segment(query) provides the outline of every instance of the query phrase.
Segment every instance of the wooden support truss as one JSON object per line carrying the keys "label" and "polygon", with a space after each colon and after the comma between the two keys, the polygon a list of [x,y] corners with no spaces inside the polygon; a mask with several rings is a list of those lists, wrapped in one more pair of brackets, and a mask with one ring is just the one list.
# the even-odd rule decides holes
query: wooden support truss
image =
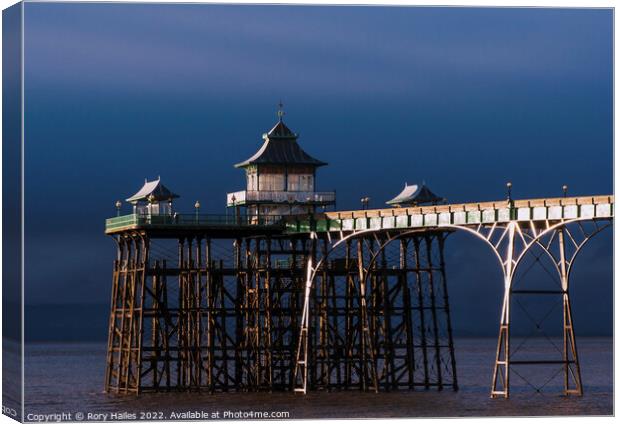
{"label": "wooden support truss", "polygon": [[[253,237],[227,241],[229,257],[217,259],[215,246],[222,252],[222,241],[199,235],[178,237],[174,257],[159,256],[156,241],[143,232],[129,232],[117,237],[118,257],[114,263],[105,390],[120,394],[171,390],[217,392],[225,391],[290,390],[298,388],[300,377],[304,382],[304,390],[395,390],[400,389],[457,387],[443,255],[444,232],[397,238],[392,236],[352,238],[342,245],[342,252],[335,252],[329,238],[307,237]],[[308,288],[308,264],[319,263],[320,283]],[[296,374],[301,366],[303,375]]]}

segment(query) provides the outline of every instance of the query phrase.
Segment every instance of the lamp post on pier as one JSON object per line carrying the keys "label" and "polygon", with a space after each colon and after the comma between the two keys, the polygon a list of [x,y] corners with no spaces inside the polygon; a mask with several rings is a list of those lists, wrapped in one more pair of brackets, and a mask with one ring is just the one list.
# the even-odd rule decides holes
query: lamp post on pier
{"label": "lamp post on pier", "polygon": [[194,205],[195,209],[195,218],[197,224],[199,221],[199,216],[200,208],[201,206],[199,201],[197,199]]}
{"label": "lamp post on pier", "polygon": [[237,223],[237,215],[236,200],[237,200],[235,195],[233,194],[231,198],[232,203],[233,207],[233,210],[234,222]]}
{"label": "lamp post on pier", "polygon": [[510,181],[506,183],[507,191],[507,205],[509,209],[509,214],[511,219],[515,218],[515,214],[516,212],[514,209],[514,202],[511,195],[512,188],[512,184]]}

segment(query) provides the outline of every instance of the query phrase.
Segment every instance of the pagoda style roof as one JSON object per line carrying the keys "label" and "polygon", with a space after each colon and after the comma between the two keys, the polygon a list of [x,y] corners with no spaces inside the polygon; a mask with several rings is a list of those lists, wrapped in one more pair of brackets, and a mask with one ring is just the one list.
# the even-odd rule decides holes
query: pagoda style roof
{"label": "pagoda style roof", "polygon": [[136,193],[132,196],[126,199],[126,201],[134,204],[142,200],[148,201],[148,199],[152,194],[155,201],[164,201],[179,197],[178,195],[172,192],[166,187],[162,184],[159,176],[158,179],[153,181],[147,181],[145,178],[145,182],[142,188]]}
{"label": "pagoda style roof", "polygon": [[278,122],[267,134],[263,135],[263,139],[269,138],[273,139],[278,138],[297,139],[299,135],[293,132],[286,126],[282,120],[279,120]]}
{"label": "pagoda style roof", "polygon": [[234,166],[238,168],[256,164],[293,165],[308,165],[318,167],[328,164],[312,157],[301,148],[297,142],[298,134],[293,133],[280,118],[278,123],[267,133],[263,135],[264,142],[262,146],[253,156],[246,160]]}
{"label": "pagoda style roof", "polygon": [[402,192],[392,199],[386,202],[388,205],[397,206],[412,206],[426,204],[436,204],[445,200],[446,199],[440,197],[435,194],[423,183],[420,185],[415,184],[411,185],[406,184]]}

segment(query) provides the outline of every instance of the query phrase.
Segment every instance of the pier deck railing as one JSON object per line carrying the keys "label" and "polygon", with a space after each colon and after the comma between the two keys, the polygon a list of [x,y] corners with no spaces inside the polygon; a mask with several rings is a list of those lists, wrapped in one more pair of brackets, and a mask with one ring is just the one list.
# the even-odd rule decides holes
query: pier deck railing
{"label": "pier deck railing", "polygon": [[296,191],[269,191],[265,190],[257,191],[249,191],[244,190],[227,194],[227,206],[242,206],[251,203],[265,203],[300,204],[321,204],[325,205],[334,204],[336,200],[336,192]]}
{"label": "pier deck railing", "polygon": [[177,214],[167,215],[129,214],[106,219],[105,226],[106,233],[121,231],[125,229],[169,227],[208,227],[221,228],[262,227],[276,227],[282,225],[282,216],[271,216],[221,215],[199,214]]}
{"label": "pier deck railing", "polygon": [[613,217],[614,196],[597,196],[536,199],[437,205],[430,206],[334,212],[312,215],[300,215],[288,217],[285,232],[290,233],[329,232],[348,232],[366,230],[407,229],[457,226],[471,226],[501,224],[511,221],[524,221],[539,222],[558,221],[574,219],[607,219]]}
{"label": "pier deck railing", "polygon": [[351,232],[367,230],[407,229],[458,226],[471,226],[500,224],[512,221],[544,222],[577,219],[608,219],[614,216],[614,195],[592,196],[485,202],[384,209],[328,212],[311,215],[267,216],[184,214],[161,215],[132,214],[106,219],[106,233],[113,233],[127,229],[146,228],[175,228],[186,227],[228,229],[232,230],[246,228],[281,228],[284,233],[290,234],[316,232]]}

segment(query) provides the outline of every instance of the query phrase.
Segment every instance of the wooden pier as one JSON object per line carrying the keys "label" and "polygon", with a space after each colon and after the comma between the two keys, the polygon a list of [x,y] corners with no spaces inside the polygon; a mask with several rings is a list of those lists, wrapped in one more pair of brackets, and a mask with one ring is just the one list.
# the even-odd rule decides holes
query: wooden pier
{"label": "wooden pier", "polygon": [[[507,200],[447,205],[426,186],[406,185],[402,193],[388,202],[393,208],[369,210],[324,211],[335,204],[335,192],[315,192],[316,169],[327,164],[302,151],[295,134],[284,124],[280,108],[278,123],[263,136],[264,144],[252,157],[236,165],[246,171],[247,189],[227,194],[227,205],[233,212],[225,216],[202,215],[197,200],[194,214],[178,214],[173,207],[174,194],[158,180],[146,182],[136,194],[127,199],[134,212],[121,216],[122,201],[116,202],[117,216],[107,220],[105,232],[118,244],[113,270],[105,391],[122,394],[171,390],[216,392],[237,391],[379,390],[458,389],[457,375],[444,255],[447,235],[458,230],[473,235],[491,249],[502,272],[504,289],[491,393],[492,397],[509,397],[511,366],[562,364],[565,395],[583,393],[569,293],[572,264],[589,240],[613,222],[615,198],[611,195],[512,200],[509,183]],[[562,296],[563,350],[561,359],[512,361],[510,342],[512,294],[535,296]],[[551,261],[561,285],[557,291],[514,289],[514,273],[534,248]]]}

